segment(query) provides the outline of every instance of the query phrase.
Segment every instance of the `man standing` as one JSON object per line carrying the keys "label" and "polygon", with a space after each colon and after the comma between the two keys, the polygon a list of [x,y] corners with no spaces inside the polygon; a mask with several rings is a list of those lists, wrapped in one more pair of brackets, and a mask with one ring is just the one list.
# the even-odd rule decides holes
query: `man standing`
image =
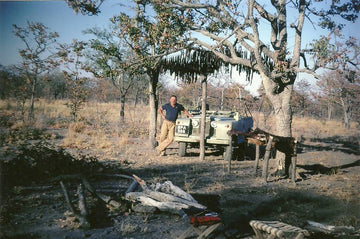
{"label": "man standing", "polygon": [[[170,98],[169,103],[164,104],[161,108],[157,109],[159,113],[163,119],[163,123],[162,124],[159,144],[157,148],[156,149],[160,156],[165,156],[165,151],[168,146],[173,142],[175,131],[175,123],[179,113],[182,111],[189,117],[193,117],[182,105],[177,103],[177,98],[174,94]],[[164,113],[165,110],[165,115]]]}

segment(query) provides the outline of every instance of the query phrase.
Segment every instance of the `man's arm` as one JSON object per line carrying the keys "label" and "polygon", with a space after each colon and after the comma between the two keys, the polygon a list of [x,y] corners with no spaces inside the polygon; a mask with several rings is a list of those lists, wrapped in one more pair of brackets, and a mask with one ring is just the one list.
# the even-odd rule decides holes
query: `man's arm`
{"label": "man's arm", "polygon": [[184,108],[184,113],[190,118],[194,116],[192,115],[185,109]]}
{"label": "man's arm", "polygon": [[158,112],[163,119],[165,119],[165,115],[161,107],[158,109]]}

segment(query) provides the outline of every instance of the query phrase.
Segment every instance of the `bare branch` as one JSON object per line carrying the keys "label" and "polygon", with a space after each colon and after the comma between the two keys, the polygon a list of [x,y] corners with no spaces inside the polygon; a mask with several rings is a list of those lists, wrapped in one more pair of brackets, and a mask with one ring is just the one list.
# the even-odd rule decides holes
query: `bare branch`
{"label": "bare branch", "polygon": [[248,17],[250,25],[253,31],[254,43],[254,48],[253,52],[257,63],[257,66],[261,72],[262,72],[267,75],[269,72],[265,65],[263,64],[261,54],[261,47],[259,34],[257,25],[254,18],[254,13],[253,15],[255,0],[251,0],[249,1],[248,10]]}
{"label": "bare branch", "polygon": [[298,25],[294,28],[296,29],[295,34],[295,43],[294,47],[292,60],[291,65],[295,67],[299,65],[299,60],[300,56],[302,32],[303,27],[304,23],[305,15],[305,10],[307,5],[305,0],[300,0],[300,5],[298,9],[299,9]]}

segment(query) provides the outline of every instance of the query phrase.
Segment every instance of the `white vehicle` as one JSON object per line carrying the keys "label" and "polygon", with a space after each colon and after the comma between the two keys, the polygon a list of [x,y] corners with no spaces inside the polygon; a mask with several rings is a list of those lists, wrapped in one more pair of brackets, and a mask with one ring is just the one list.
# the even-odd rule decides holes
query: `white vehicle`
{"label": "white vehicle", "polygon": [[[248,144],[243,136],[229,136],[228,133],[231,130],[246,132],[249,132],[253,126],[253,121],[252,117],[239,116],[238,112],[224,111],[206,111],[205,134],[205,146],[208,147],[217,148],[224,151],[224,160],[229,160],[231,157],[233,152]],[[174,141],[178,142],[179,146],[179,150],[178,154],[182,157],[186,155],[186,151],[188,147],[199,147],[200,141],[200,130],[201,116],[200,111],[190,111],[195,116],[192,118],[180,118],[176,120]]]}

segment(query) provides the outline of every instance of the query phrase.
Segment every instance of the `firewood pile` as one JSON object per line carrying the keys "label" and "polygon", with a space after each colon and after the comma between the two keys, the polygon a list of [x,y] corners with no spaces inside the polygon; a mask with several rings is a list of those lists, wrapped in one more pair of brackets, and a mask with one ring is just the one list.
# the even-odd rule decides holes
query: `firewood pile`
{"label": "firewood pile", "polygon": [[[75,221],[79,222],[77,227],[86,228],[90,228],[91,224],[89,220],[90,219],[89,204],[89,199],[88,194],[90,194],[93,202],[95,200],[100,202],[104,205],[111,210],[115,210],[119,209],[124,206],[124,201],[115,201],[112,197],[99,192],[95,188],[84,175],[64,175],[59,182],[65,198],[67,204],[70,211],[67,215],[73,217]],[[74,204],[72,198],[66,185],[66,181],[73,181],[77,178],[80,182],[77,187],[76,194],[78,199],[77,202],[77,208]],[[113,175],[115,176],[128,179],[133,179],[132,177],[125,175]],[[134,182],[130,185],[128,190],[133,188],[135,183]]]}
{"label": "firewood pile", "polygon": [[147,186],[146,182],[134,175],[135,180],[136,179],[142,190],[138,192],[128,192],[124,195],[127,200],[140,203],[145,206],[155,207],[161,211],[176,213],[183,209],[187,209],[191,207],[204,210],[206,209],[206,206],[199,204],[191,195],[187,193],[177,186],[173,185],[171,181],[167,181],[161,184],[160,183],[153,185]]}
{"label": "firewood pile", "polygon": [[[190,222],[190,219],[184,211],[185,210],[194,210],[198,212],[204,212],[207,208],[207,207],[197,202],[192,196],[173,184],[170,180],[162,183],[147,185],[145,181],[135,175],[131,176],[115,174],[110,176],[128,179],[132,181],[128,188],[124,193],[123,197],[127,202],[116,200],[110,196],[100,193],[101,189],[96,189],[85,176],[78,175],[68,176],[72,180],[76,177],[78,177],[80,182],[77,187],[76,193],[77,197],[77,206],[75,206],[64,181],[66,180],[60,180],[60,184],[68,207],[73,217],[76,217],[80,224],[80,228],[88,228],[92,226],[88,219],[89,215],[88,204],[86,200],[88,194],[105,204],[107,208],[114,210],[118,209],[124,205],[124,203],[131,204],[135,207],[141,205],[142,210],[137,207],[136,211],[143,210],[152,211],[159,210],[161,211],[179,215]],[[67,177],[62,177],[66,179]]]}

